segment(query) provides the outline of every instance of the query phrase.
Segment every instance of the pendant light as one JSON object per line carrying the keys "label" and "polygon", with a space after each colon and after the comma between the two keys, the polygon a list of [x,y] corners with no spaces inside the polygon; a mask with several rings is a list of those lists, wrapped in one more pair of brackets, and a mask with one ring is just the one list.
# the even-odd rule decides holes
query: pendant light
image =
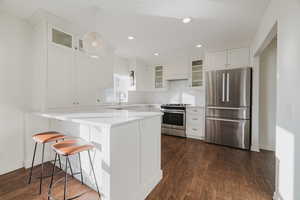
{"label": "pendant light", "polygon": [[100,10],[96,7],[93,7],[95,22],[95,31],[86,33],[83,38],[83,48],[84,50],[90,57],[95,58],[99,58],[99,57],[103,51],[104,46],[104,42],[101,35],[97,32],[96,33],[97,27],[97,11]]}

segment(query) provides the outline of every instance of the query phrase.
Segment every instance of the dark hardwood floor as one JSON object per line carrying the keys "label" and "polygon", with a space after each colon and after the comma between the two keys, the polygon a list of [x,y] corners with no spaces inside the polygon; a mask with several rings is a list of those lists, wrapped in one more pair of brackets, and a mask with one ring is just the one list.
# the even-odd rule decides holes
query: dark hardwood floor
{"label": "dark hardwood floor", "polygon": [[[162,180],[147,198],[147,200],[271,200],[273,195],[274,187],[275,160],[274,153],[265,151],[258,153],[249,152],[208,144],[197,140],[189,139],[184,139],[168,136],[162,136],[162,165],[164,176]],[[0,176],[0,200],[46,200],[49,180],[49,178],[45,180],[42,196],[37,194],[39,181],[36,178],[31,185],[27,185],[27,177],[28,171],[21,169],[14,172]],[[81,190],[88,189],[77,181],[73,179],[69,184],[69,191],[71,195]],[[97,199],[97,195],[93,190],[91,192],[81,197],[80,200],[90,200]],[[58,187],[53,194],[61,194],[57,197],[62,197],[63,187],[58,185]],[[46,171],[50,171],[51,165],[47,164]]]}
{"label": "dark hardwood floor", "polygon": [[275,156],[273,152],[263,151],[259,153],[249,152],[205,143],[201,141],[190,139],[183,139],[167,136],[162,136],[162,165],[164,177],[160,183],[148,197],[147,200],[271,200],[273,195],[275,179]]}

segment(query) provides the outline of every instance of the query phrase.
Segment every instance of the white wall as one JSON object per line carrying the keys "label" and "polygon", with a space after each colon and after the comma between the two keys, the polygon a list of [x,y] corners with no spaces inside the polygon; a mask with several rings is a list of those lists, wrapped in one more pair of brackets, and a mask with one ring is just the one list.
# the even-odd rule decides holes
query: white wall
{"label": "white wall", "polygon": [[264,16],[253,43],[253,48],[258,55],[265,45],[266,47],[266,41],[272,33],[273,27],[277,25],[278,36],[277,38],[278,42],[277,63],[277,105],[276,138],[276,177],[277,181],[276,186],[276,199],[292,200],[296,200],[300,199],[300,127],[299,119],[300,113],[300,94],[298,88],[300,84],[300,29],[300,0],[272,0]]}
{"label": "white wall", "polygon": [[276,94],[277,58],[277,40],[273,38],[273,40],[266,49],[265,48],[260,57],[260,91],[259,95],[260,101],[259,100],[260,108],[259,112],[260,129],[259,140],[261,149],[270,150],[275,151],[276,124],[276,98],[277,98]]}
{"label": "white wall", "polygon": [[130,64],[128,59],[123,58],[116,56],[114,58],[114,74],[116,74],[120,76],[128,76],[129,74],[129,66]]}
{"label": "white wall", "polygon": [[30,44],[31,30],[29,25],[25,21],[2,12],[0,12],[0,164],[0,174],[1,174],[23,167],[24,141],[23,135],[24,127],[24,111],[28,106],[30,79],[28,77],[30,73],[30,62],[31,58],[30,51]]}

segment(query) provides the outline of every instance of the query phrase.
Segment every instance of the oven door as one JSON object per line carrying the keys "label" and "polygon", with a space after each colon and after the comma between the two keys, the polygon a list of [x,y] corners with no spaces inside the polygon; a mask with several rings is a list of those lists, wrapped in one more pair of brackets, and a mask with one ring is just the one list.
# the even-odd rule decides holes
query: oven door
{"label": "oven door", "polygon": [[162,118],[162,126],[163,128],[167,128],[176,129],[185,130],[185,123],[186,121],[185,116],[185,112],[181,110],[177,111],[173,110],[162,110],[164,114]]}

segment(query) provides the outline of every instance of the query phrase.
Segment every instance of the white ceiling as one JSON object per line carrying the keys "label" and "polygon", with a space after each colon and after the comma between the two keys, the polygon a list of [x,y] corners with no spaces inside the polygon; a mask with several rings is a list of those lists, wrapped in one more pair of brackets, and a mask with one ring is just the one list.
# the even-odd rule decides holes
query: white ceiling
{"label": "white ceiling", "polygon": [[[255,33],[263,13],[270,0],[0,0],[0,9],[2,9],[24,18],[30,17],[37,9],[42,8],[58,16],[60,16],[83,27],[94,28],[97,21],[97,31],[109,42],[114,46],[118,54],[127,57],[131,57],[136,56],[150,62],[155,62],[158,58],[153,55],[154,52],[159,52],[161,58],[165,55],[171,55],[176,52],[200,51],[194,47],[199,43],[203,44],[205,49],[211,51],[239,47],[249,46]],[[193,21],[189,24],[183,24],[180,19],[187,16],[192,17]],[[96,19],[93,10],[95,6],[99,8]],[[136,39],[130,41],[126,38],[130,35],[135,36]]]}

